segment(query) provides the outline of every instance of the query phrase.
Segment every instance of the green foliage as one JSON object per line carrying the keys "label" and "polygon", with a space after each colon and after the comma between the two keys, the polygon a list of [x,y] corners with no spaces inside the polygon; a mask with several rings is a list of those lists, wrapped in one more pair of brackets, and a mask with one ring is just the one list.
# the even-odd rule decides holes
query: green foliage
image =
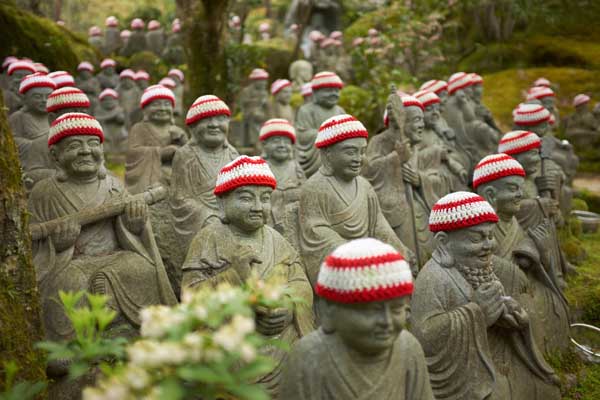
{"label": "green foliage", "polygon": [[24,381],[15,383],[15,378],[19,368],[14,361],[4,362],[3,366],[5,373],[5,382],[3,390],[0,394],[0,400],[28,400],[33,399],[44,390],[46,386],[46,382],[36,382]]}
{"label": "green foliage", "polygon": [[586,201],[580,198],[574,198],[572,201],[572,209],[575,210],[587,211],[589,210]]}
{"label": "green foliage", "polygon": [[113,58],[118,62],[119,68],[126,69],[124,68],[129,68],[136,70],[142,69],[147,71],[151,75],[152,81],[157,81],[166,76],[170,67],[159,57],[150,51],[144,51],[133,54],[130,58],[118,56]]}
{"label": "green foliage", "polygon": [[600,196],[588,190],[581,190],[575,195],[579,198],[585,201],[590,211],[600,213]]}
{"label": "green foliage", "polygon": [[339,104],[346,112],[354,116],[362,122],[367,128],[370,133],[374,134],[383,124],[382,116],[383,112],[381,107],[371,93],[357,86],[346,85],[341,92]]}

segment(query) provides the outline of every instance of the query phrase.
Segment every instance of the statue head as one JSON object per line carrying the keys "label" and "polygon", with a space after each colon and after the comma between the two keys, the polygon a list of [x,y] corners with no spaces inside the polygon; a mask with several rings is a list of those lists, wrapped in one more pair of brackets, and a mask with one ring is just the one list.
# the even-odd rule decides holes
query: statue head
{"label": "statue head", "polygon": [[102,61],[100,65],[103,74],[110,75],[114,75],[116,70],[117,63],[113,60],[108,58]]}
{"label": "statue head", "polygon": [[138,70],[135,74],[135,82],[138,87],[142,90],[144,90],[149,87],[150,76],[146,71],[142,70]]}
{"label": "statue head", "polygon": [[126,89],[130,89],[136,86],[135,80],[136,76],[134,71],[130,69],[125,69],[119,74],[120,82],[119,86],[122,88]]}
{"label": "statue head", "polygon": [[540,136],[544,136],[548,131],[550,116],[550,112],[536,99],[537,104],[531,103],[520,103],[513,112],[513,119],[515,130],[527,130],[535,133]]}
{"label": "statue head", "polygon": [[292,80],[298,84],[303,84],[310,81],[313,75],[313,68],[311,63],[305,60],[295,60],[290,66],[289,75]]}
{"label": "statue head", "polygon": [[83,113],[87,114],[90,106],[90,102],[86,94],[78,88],[72,87],[65,87],[54,90],[48,97],[46,105],[46,110],[48,113],[48,118],[50,123],[60,116],[67,113]]}
{"label": "statue head", "polygon": [[579,113],[584,112],[588,110],[588,104],[590,100],[590,97],[584,94],[580,94],[576,96],[575,97],[573,101],[573,105],[577,113]]}
{"label": "statue head", "polygon": [[533,176],[538,170],[541,164],[540,150],[541,148],[541,140],[538,135],[530,131],[521,130],[506,133],[500,140],[498,148],[498,152],[510,155],[517,160],[524,170],[527,176]]}
{"label": "statue head", "polygon": [[342,114],[330,118],[323,122],[320,127],[315,142],[315,146],[320,149],[321,160],[325,172],[340,180],[347,182],[351,181],[359,175],[364,162],[366,152],[368,133],[364,125],[353,116],[346,114]]}
{"label": "statue head", "polygon": [[267,87],[269,76],[268,72],[260,68],[256,68],[249,74],[250,86],[256,91],[266,91]]}
{"label": "statue head", "polygon": [[386,354],[391,349],[399,334],[406,326],[410,311],[410,296],[413,290],[413,284],[410,266],[400,253],[391,246],[373,238],[361,238],[341,245],[325,258],[320,268],[315,289],[316,293],[319,297],[323,332],[330,335],[337,335],[341,342],[350,350],[366,357],[378,357]]}
{"label": "statue head", "polygon": [[292,84],[289,80],[285,79],[278,79],[272,83],[271,88],[271,93],[275,98],[278,103],[284,105],[288,105],[290,102],[292,94]]}
{"label": "statue head", "polygon": [[425,127],[423,110],[424,110],[422,103],[413,96],[402,96],[402,101],[405,109],[404,132],[412,144],[420,143],[423,138],[423,132]]}
{"label": "statue head", "polygon": [[169,89],[161,85],[153,85],[146,89],[141,96],[140,105],[143,111],[144,117],[144,121],[159,125],[171,124],[173,117],[173,111],[175,103],[175,98],[173,92]]}
{"label": "statue head", "polygon": [[337,105],[339,100],[340,92],[343,87],[343,82],[336,73],[326,71],[317,73],[312,79],[311,84],[313,95],[313,102],[326,109],[330,109]]}
{"label": "statue head", "polygon": [[227,136],[229,128],[230,112],[229,107],[220,99],[216,96],[212,95],[207,95],[197,98],[188,111],[186,118],[186,123],[189,128],[192,135],[192,144],[198,145],[206,149],[214,149],[224,146]]}
{"label": "statue head", "polygon": [[432,92],[437,95],[440,99],[441,105],[443,107],[447,99],[448,95],[448,86],[447,82],[440,80],[431,80],[422,84],[420,88],[419,87],[419,92]]}
{"label": "statue head", "polygon": [[479,103],[481,102],[483,91],[483,78],[479,75],[475,73],[469,74],[471,80],[470,91],[470,96],[474,102]]}
{"label": "statue head", "polygon": [[463,72],[459,72],[454,74],[449,78],[448,83],[448,94],[457,98],[458,101],[463,101],[470,97],[471,97],[471,87],[473,83],[471,74],[468,74]]}
{"label": "statue head", "polygon": [[263,144],[263,149],[265,154],[265,158],[273,162],[282,163],[293,158],[293,148],[296,138],[294,126],[288,120],[276,118],[266,121],[262,126],[259,133],[259,139]]}
{"label": "statue head", "polygon": [[271,195],[276,186],[276,180],[266,161],[259,157],[251,157],[242,155],[223,167],[218,174],[214,193],[217,197],[225,222],[229,224],[240,232],[250,234],[256,231],[264,226],[271,209]]}
{"label": "statue head", "polygon": [[19,86],[19,92],[23,97],[23,103],[26,110],[33,114],[42,115],[47,113],[46,108],[46,104],[48,97],[56,87],[55,83],[51,78],[44,74],[39,73],[36,73],[25,76],[22,80]]}
{"label": "statue head", "polygon": [[14,61],[8,66],[7,73],[10,78],[10,85],[12,90],[16,92],[19,90],[20,83],[25,76],[32,74],[36,72],[35,66],[30,62],[20,60],[18,61]]}
{"label": "statue head", "polygon": [[83,61],[78,65],[77,69],[79,76],[80,80],[87,80],[91,78],[94,71],[94,67],[91,63],[87,61]]}
{"label": "statue head", "polygon": [[107,88],[102,91],[99,96],[99,99],[101,107],[106,110],[112,110],[119,106],[119,94],[113,89]]}
{"label": "statue head", "polygon": [[181,70],[177,69],[173,69],[169,70],[168,75],[176,84],[178,86],[182,84],[183,84],[184,78],[184,74]]}
{"label": "statue head", "polygon": [[434,129],[439,123],[441,116],[441,112],[440,107],[441,101],[439,97],[433,92],[429,91],[419,91],[414,94],[415,98],[420,101],[424,108],[423,113],[424,124],[427,129]]}

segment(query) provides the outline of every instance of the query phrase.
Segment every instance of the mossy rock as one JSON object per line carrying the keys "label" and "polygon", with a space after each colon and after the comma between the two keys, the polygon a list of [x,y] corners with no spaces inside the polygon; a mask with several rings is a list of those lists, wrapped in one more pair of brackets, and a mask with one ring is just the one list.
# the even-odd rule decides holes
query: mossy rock
{"label": "mossy rock", "polygon": [[574,198],[572,201],[572,209],[574,210],[587,211],[589,210],[588,205],[584,199],[578,198]]}
{"label": "mossy rock", "polygon": [[365,125],[370,133],[373,134],[382,126],[382,111],[378,108],[376,100],[373,97],[371,93],[359,87],[351,85],[347,85],[342,90],[340,96],[339,105],[349,114],[353,115]]}
{"label": "mossy rock", "polygon": [[367,36],[369,28],[374,28],[380,31],[385,31],[386,27],[394,26],[403,23],[407,20],[408,16],[405,8],[397,2],[395,2],[386,7],[382,7],[374,11],[366,13],[354,21],[349,27],[344,30],[344,36],[349,39],[349,43],[353,38]]}
{"label": "mossy rock", "polygon": [[588,255],[587,259],[577,267],[577,275],[571,276],[568,280],[568,286],[565,292],[565,295],[574,311],[574,315],[579,315],[582,322],[600,326],[600,268],[597,267],[600,265],[600,233],[583,234],[580,242],[585,251]]}

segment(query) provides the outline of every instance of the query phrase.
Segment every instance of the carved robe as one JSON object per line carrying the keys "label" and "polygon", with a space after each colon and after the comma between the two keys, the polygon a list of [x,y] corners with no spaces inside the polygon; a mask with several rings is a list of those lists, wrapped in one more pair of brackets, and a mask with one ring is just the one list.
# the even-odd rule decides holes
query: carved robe
{"label": "carved robe", "polygon": [[8,88],[2,90],[4,103],[4,106],[8,108],[8,115],[10,116],[21,108],[22,104],[22,99],[19,95]]}
{"label": "carved robe", "polygon": [[258,90],[252,84],[244,88],[240,94],[240,107],[243,115],[244,133],[244,137],[241,144],[245,146],[253,147],[257,143],[261,126],[269,117],[268,93],[264,90]]}
{"label": "carved robe", "polygon": [[140,105],[141,91],[138,86],[134,83],[131,84],[133,85],[127,88],[120,85],[116,89],[119,94],[119,102],[126,116],[126,127],[128,131],[134,124],[140,121],[135,121],[136,117],[139,118],[141,116],[140,109]]}
{"label": "carved robe", "polygon": [[294,124],[295,116],[295,112],[293,108],[290,104],[283,104],[279,103],[275,98],[271,103],[270,110],[270,114],[271,118],[282,118],[288,120],[292,124]]}
{"label": "carved robe", "polygon": [[114,73],[110,74],[106,73],[105,70],[101,70],[99,74],[98,73],[97,78],[100,83],[102,89],[104,89],[109,88],[114,89],[118,86],[119,82],[120,79],[118,74]]}
{"label": "carved robe", "polygon": [[146,37],[147,49],[155,54],[160,57],[162,55],[163,49],[165,45],[165,36],[163,28],[154,30],[146,32]]}
{"label": "carved robe", "polygon": [[104,48],[105,54],[109,55],[115,52],[119,49],[121,45],[120,30],[116,27],[105,27],[105,43]]}
{"label": "carved robe", "polygon": [[133,30],[128,40],[120,52],[120,56],[130,57],[135,54],[139,52],[146,51],[148,48],[146,37],[144,32],[140,30]]}
{"label": "carved robe", "polygon": [[122,108],[118,106],[111,110],[107,110],[100,106],[95,113],[95,117],[100,123],[103,129],[105,140],[103,145],[105,154],[124,154],[127,150],[127,139],[128,135],[125,126],[125,114]]}
{"label": "carved robe", "polygon": [[271,197],[271,225],[281,233],[283,234],[283,228],[284,222],[288,208],[291,204],[299,202],[301,185],[307,180],[303,170],[295,159],[290,160],[282,165],[272,163],[267,159],[270,167],[275,176],[277,182],[277,186]]}
{"label": "carved robe", "polygon": [[99,81],[96,77],[92,76],[87,79],[82,79],[79,75],[76,79],[76,87],[83,91],[87,96],[90,101],[90,112],[93,116],[97,110],[98,104],[98,98],[97,98],[101,91],[101,86]]}

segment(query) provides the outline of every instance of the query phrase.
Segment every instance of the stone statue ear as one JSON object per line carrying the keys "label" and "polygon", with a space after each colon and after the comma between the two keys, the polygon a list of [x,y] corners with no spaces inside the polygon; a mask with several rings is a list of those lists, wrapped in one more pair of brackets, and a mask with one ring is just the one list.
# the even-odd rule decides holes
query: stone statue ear
{"label": "stone statue ear", "polygon": [[334,322],[335,314],[335,305],[327,300],[321,298],[317,298],[317,314],[320,316],[321,328],[325,334],[331,334],[335,332],[335,326]]}
{"label": "stone statue ear", "polygon": [[229,224],[230,222],[227,218],[225,214],[224,200],[223,199],[221,196],[217,196],[216,198],[219,210],[219,212],[220,218],[223,224]]}
{"label": "stone statue ear", "polygon": [[448,241],[448,235],[447,233],[442,231],[438,231],[434,236],[435,238],[439,244],[446,245]]}
{"label": "stone statue ear", "polygon": [[435,238],[438,243],[436,248],[432,257],[439,263],[443,266],[447,268],[454,266],[454,259],[448,250],[447,245],[449,240],[448,233],[440,231],[435,234]]}
{"label": "stone statue ear", "polygon": [[485,185],[482,191],[481,190],[481,194],[495,209],[496,207],[496,197],[497,192],[496,188],[492,185],[491,184],[489,185]]}

